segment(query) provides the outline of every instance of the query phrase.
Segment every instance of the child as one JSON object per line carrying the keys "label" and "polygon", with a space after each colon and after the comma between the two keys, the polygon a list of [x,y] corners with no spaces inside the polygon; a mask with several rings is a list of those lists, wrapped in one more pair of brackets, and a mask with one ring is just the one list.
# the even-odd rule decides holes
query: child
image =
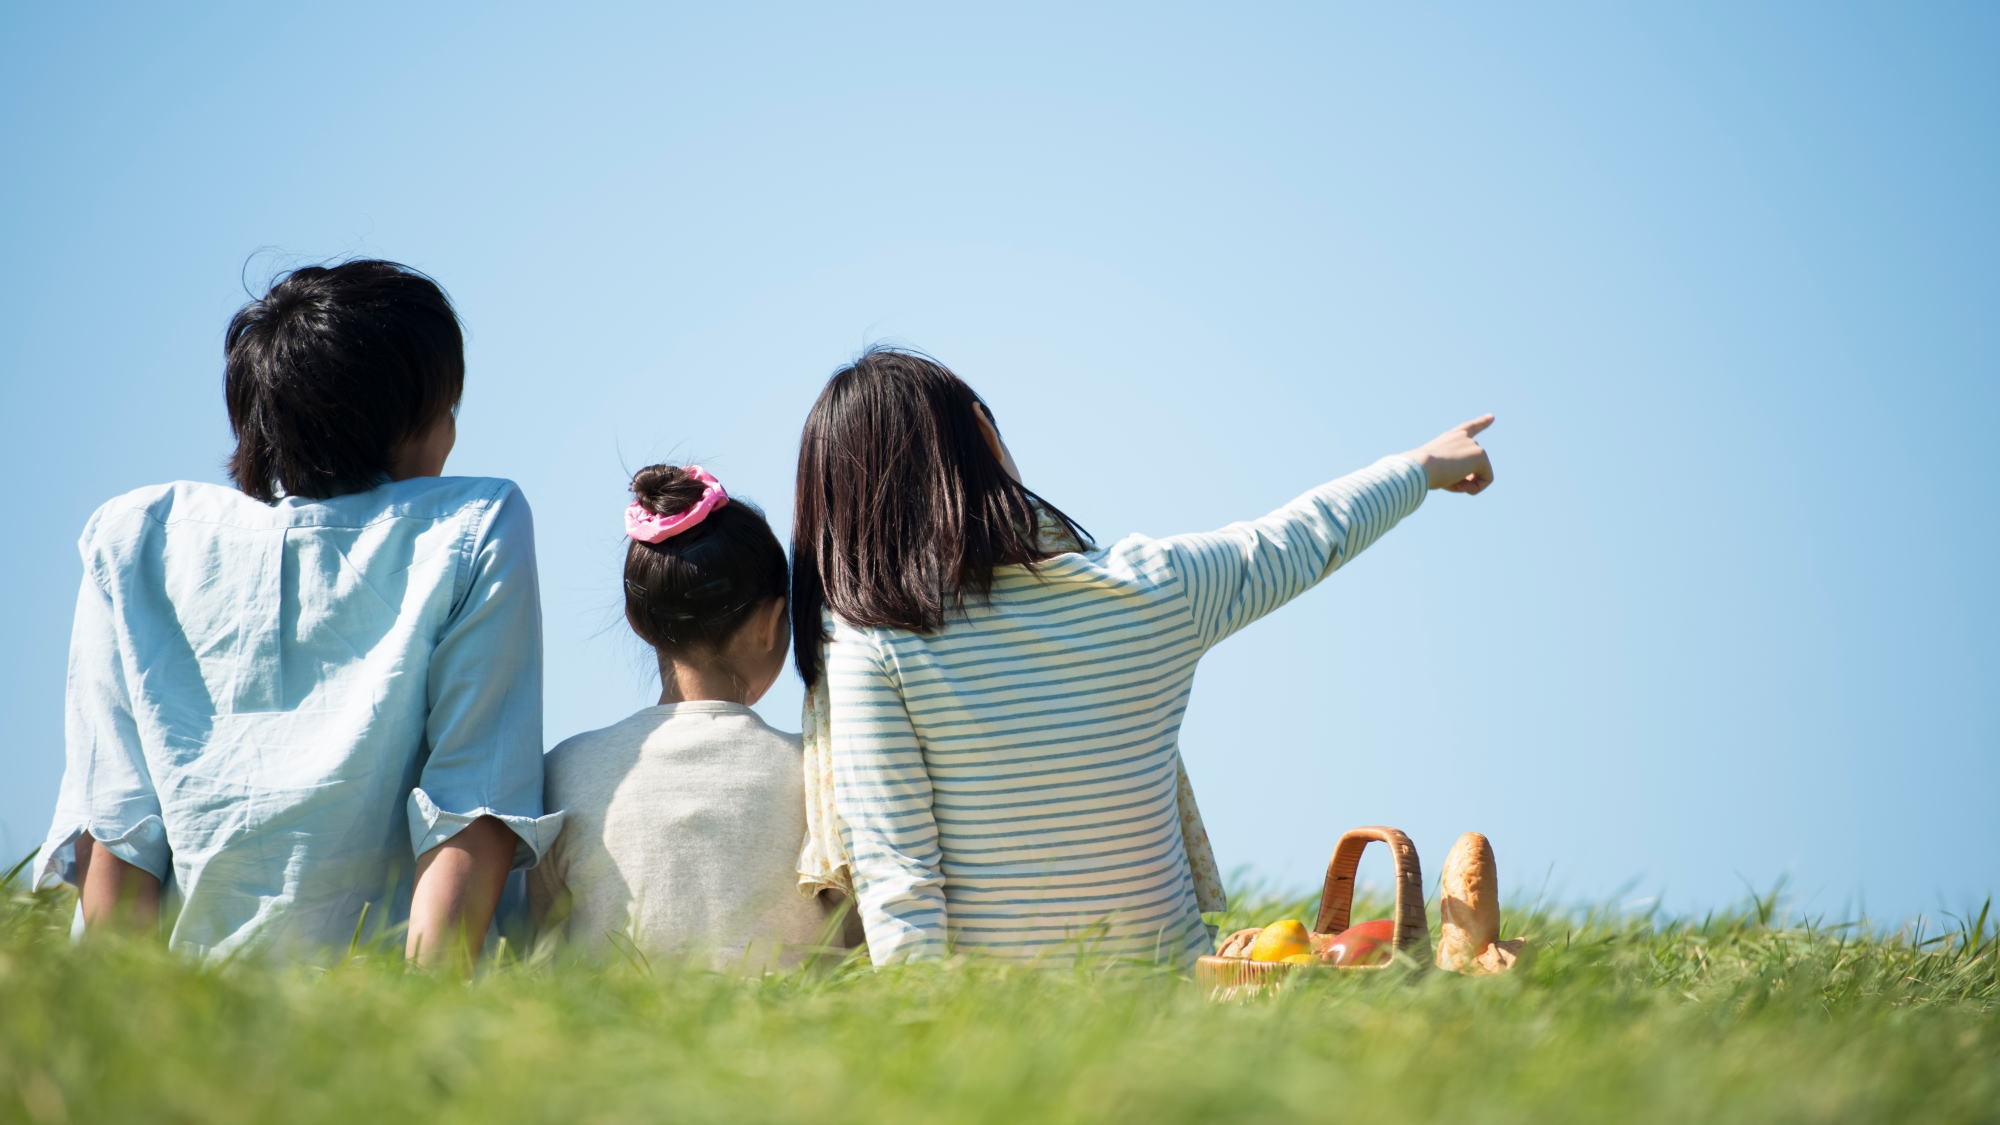
{"label": "child", "polygon": [[88,520],[67,687],[66,773],[35,881],[78,885],[83,926],[153,927],[165,910],[175,948],[227,955],[249,948],[315,959],[408,921],[407,952],[425,964],[477,955],[508,868],[532,864],[559,825],[541,805],[541,663],[538,595],[530,514],[518,488],[503,479],[441,477],[465,377],[460,326],[445,294],[427,277],[394,263],[364,260],[296,270],[234,316],[226,334],[225,394],[236,447],[228,466],[236,488],[185,482],[142,488],[107,502]]}
{"label": "child", "polygon": [[628,939],[642,954],[699,957],[714,967],[753,971],[794,964],[819,947],[834,945],[835,903],[831,896],[803,897],[796,891],[795,862],[805,825],[798,738],[770,728],[751,709],[783,671],[791,637],[786,612],[787,566],[780,544],[757,509],[737,499],[698,466],[651,465],[630,482],[636,500],[626,511],[625,607],[628,624],[656,653],[662,684],[659,702],[610,727],[568,738],[546,760],[547,800],[566,812],[566,826],[545,862],[530,875],[530,909],[540,933],[561,936],[573,948],[590,954]]}
{"label": "child", "polygon": [[1477,494],[1493,480],[1488,459],[1474,439],[1491,417],[1459,426],[1429,444],[1316,488],[1267,517],[1212,533],[1153,540],[1135,535],[1098,549],[1066,515],[1025,488],[982,400],[945,367],[921,355],[874,349],[832,378],[806,420],[799,464],[792,607],[798,667],[809,687],[807,752],[813,832],[800,872],[809,883],[838,886],[850,874],[869,948],[877,965],[967,949],[1023,959],[1078,949],[1188,963],[1211,946],[1200,912],[1222,906],[1198,818],[1180,766],[1177,735],[1199,657],[1225,637],[1311,587],[1414,510],[1430,487]]}

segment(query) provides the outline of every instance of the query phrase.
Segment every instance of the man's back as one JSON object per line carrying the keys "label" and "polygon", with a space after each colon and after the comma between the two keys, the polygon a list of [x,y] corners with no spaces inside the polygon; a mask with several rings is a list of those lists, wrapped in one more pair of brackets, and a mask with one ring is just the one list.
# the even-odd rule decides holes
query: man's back
{"label": "man's back", "polygon": [[68,776],[42,873],[65,877],[80,833],[89,832],[165,882],[176,947],[225,953],[250,944],[301,955],[350,942],[367,906],[370,931],[401,921],[408,906],[410,867],[427,834],[479,808],[539,810],[537,777],[519,768],[523,748],[540,763],[539,638],[531,524],[517,488],[503,479],[425,477],[323,500],[287,498],[267,506],[231,488],[184,482],[139,490],[110,501],[92,518],[80,544],[85,571],[71,660],[69,748],[92,763]]}

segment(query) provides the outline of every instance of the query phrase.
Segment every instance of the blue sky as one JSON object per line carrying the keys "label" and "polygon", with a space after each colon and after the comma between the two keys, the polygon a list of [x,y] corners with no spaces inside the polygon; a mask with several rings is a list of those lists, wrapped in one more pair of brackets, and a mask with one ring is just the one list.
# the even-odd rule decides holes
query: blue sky
{"label": "blue sky", "polygon": [[[0,470],[15,483],[0,583],[15,599],[0,645],[0,699],[13,738],[0,759],[0,846],[18,856],[38,842],[60,772],[62,670],[81,523],[110,494],[168,478],[218,480],[229,440],[220,394],[220,334],[230,313],[281,268],[332,257],[388,256],[433,272],[460,304],[470,365],[455,472],[514,477],[536,504],[547,628],[549,740],[613,721],[652,698],[650,662],[618,618],[619,521],[626,470],[659,458],[697,458],[786,527],[797,429],[822,379],[870,341],[914,344],[949,362],[992,402],[1028,481],[1104,538],[1216,527],[1490,409],[1498,485],[1477,500],[1441,494],[1349,570],[1215,652],[1198,680],[1183,747],[1223,863],[1309,887],[1343,827],[1400,824],[1435,866],[1458,831],[1487,831],[1514,893],[1708,910],[1785,879],[1799,910],[1838,918],[1965,910],[1999,887],[2000,707],[1992,453],[2000,406],[1999,9],[1986,5],[1655,5],[1067,7],[345,5],[337,8],[10,5],[0,17]],[[794,728],[799,690],[785,681],[760,710]]]}

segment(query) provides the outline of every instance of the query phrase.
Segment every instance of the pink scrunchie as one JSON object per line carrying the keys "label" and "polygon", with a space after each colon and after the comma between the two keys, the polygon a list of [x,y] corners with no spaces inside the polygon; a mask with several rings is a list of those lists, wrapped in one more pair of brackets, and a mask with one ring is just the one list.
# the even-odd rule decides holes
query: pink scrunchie
{"label": "pink scrunchie", "polygon": [[625,511],[625,527],[627,536],[640,542],[657,543],[697,526],[713,511],[728,502],[729,497],[720,482],[697,464],[686,468],[687,474],[704,485],[704,491],[697,503],[685,511],[668,516],[655,513],[636,500]]}

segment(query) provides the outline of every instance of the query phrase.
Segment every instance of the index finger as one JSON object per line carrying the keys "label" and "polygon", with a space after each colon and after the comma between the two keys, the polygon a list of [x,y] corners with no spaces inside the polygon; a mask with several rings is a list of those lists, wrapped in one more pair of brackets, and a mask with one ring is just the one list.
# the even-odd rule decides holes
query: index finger
{"label": "index finger", "polygon": [[1495,420],[1495,415],[1489,413],[1462,424],[1459,429],[1465,433],[1468,437],[1475,436],[1490,427]]}

